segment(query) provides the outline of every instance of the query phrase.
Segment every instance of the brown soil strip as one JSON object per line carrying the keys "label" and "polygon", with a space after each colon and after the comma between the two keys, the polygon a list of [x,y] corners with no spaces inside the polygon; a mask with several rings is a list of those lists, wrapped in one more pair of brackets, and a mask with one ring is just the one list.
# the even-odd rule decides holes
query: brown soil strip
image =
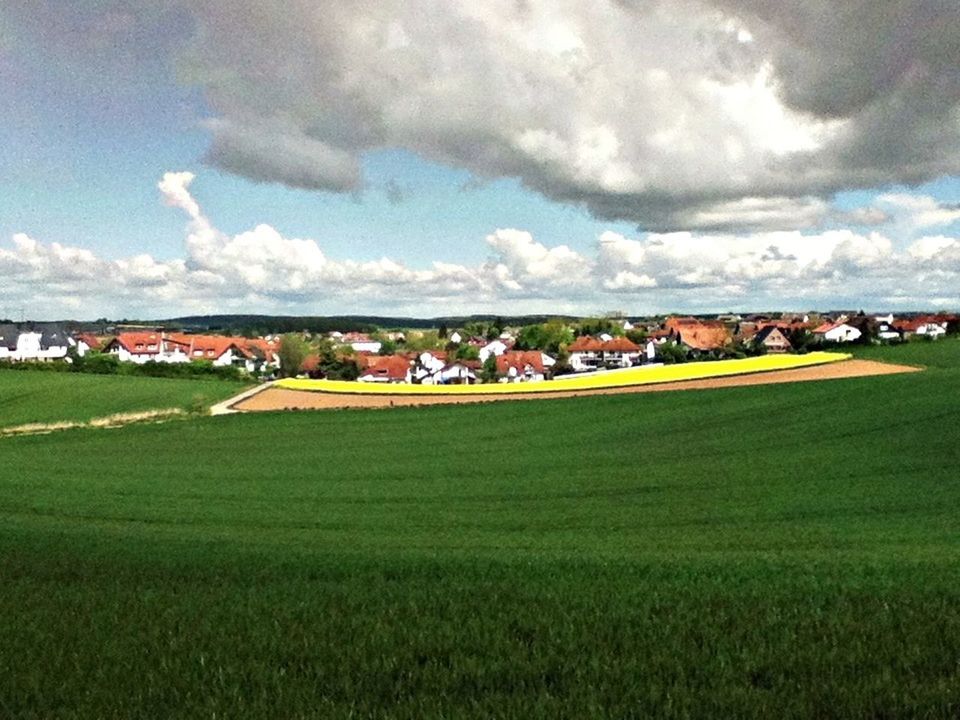
{"label": "brown soil strip", "polygon": [[47,423],[32,423],[4,428],[0,428],[0,437],[27,435],[48,434],[53,432],[78,428],[115,428],[134,423],[153,421],[160,422],[172,417],[185,415],[185,411],[178,408],[165,409],[116,414],[84,421],[63,421]]}
{"label": "brown soil strip", "polygon": [[595,395],[710,389],[741,386],[811,381],[912,372],[919,370],[915,367],[856,359],[809,367],[734,376],[616,388],[501,395],[464,395],[446,396],[428,395],[412,396],[360,395],[292,390],[270,387],[233,405],[233,409],[241,411],[258,411],[351,408],[376,408],[441,404],[487,402],[493,401],[562,398]]}

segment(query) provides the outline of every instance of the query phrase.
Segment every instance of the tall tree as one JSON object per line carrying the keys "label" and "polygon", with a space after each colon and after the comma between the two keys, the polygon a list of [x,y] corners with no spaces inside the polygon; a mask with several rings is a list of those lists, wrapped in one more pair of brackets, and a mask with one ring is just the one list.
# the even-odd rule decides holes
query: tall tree
{"label": "tall tree", "polygon": [[495,382],[498,377],[496,356],[491,353],[483,364],[480,374],[480,379],[485,383]]}
{"label": "tall tree", "polygon": [[280,372],[283,377],[292,377],[297,375],[300,371],[301,367],[309,352],[309,348],[307,344],[299,334],[288,333],[282,336],[278,353],[280,364]]}

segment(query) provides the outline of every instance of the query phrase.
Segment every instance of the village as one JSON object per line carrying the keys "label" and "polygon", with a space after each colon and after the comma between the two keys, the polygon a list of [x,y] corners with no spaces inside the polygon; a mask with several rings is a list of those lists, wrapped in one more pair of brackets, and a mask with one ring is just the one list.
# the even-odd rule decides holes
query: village
{"label": "village", "polygon": [[540,382],[568,374],[612,371],[640,366],[741,357],[770,353],[798,353],[850,343],[899,343],[918,339],[935,340],[958,329],[956,314],[881,315],[808,313],[767,316],[724,315],[711,318],[680,316],[639,319],[619,317],[574,320],[556,319],[525,326],[504,326],[499,322],[466,322],[462,328],[408,329],[315,333],[305,332],[255,337],[167,331],[161,328],[116,327],[112,333],[71,332],[58,323],[7,323],[0,325],[0,365],[27,363],[59,363],[80,368],[92,358],[109,363],[152,367],[192,363],[194,367],[228,369],[262,379],[297,375],[372,383],[397,383],[433,385],[503,382]]}

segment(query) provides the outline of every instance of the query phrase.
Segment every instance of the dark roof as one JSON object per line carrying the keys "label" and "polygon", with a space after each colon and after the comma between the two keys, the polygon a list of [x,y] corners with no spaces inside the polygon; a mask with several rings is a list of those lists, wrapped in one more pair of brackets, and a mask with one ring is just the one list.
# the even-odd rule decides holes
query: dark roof
{"label": "dark roof", "polygon": [[63,328],[57,325],[48,325],[38,329],[41,334],[40,343],[41,349],[48,349],[52,347],[69,347],[69,335]]}
{"label": "dark roof", "polygon": [[12,350],[16,349],[20,331],[14,324],[2,324],[0,327],[0,346]]}
{"label": "dark roof", "polygon": [[775,331],[779,331],[783,336],[789,345],[789,339],[781,329],[774,325],[768,325],[756,333],[753,339],[754,342],[759,343],[763,342],[767,337]]}

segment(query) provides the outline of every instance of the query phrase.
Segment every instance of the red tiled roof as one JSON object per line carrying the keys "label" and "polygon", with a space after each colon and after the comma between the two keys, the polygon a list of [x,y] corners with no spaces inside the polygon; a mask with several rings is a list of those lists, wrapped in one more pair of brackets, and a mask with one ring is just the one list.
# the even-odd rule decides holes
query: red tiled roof
{"label": "red tiled roof", "polygon": [[365,333],[355,332],[344,333],[341,339],[343,343],[364,343],[372,341],[369,335]]}
{"label": "red tiled roof", "polygon": [[523,373],[528,365],[538,374],[544,374],[544,368],[542,354],[538,351],[512,351],[504,353],[496,358],[498,373],[506,375],[510,368],[514,368],[519,373]]}
{"label": "red tiled roof", "polygon": [[604,341],[588,336],[579,336],[568,348],[568,352],[639,352],[641,348],[626,337],[615,337],[609,340]]}
{"label": "red tiled roof", "polygon": [[921,327],[932,326],[942,327],[942,323],[947,321],[938,319],[937,316],[921,316],[896,322],[893,324],[896,329],[902,332],[916,333]]}
{"label": "red tiled roof", "polygon": [[280,345],[279,341],[269,341],[264,338],[234,338],[239,348],[249,355],[254,350],[259,351],[267,362],[275,362]]}
{"label": "red tiled roof", "polygon": [[107,347],[113,346],[115,343],[132,354],[147,355],[160,353],[161,344],[164,339],[162,333],[150,332],[125,332],[119,334],[109,343]]}
{"label": "red tiled roof", "polygon": [[583,335],[577,338],[568,348],[568,352],[600,352],[603,348],[603,342],[590,336]]}
{"label": "red tiled roof", "polygon": [[224,336],[208,335],[196,335],[176,334],[170,333],[169,338],[173,341],[186,346],[188,354],[192,359],[196,358],[213,359],[219,358],[232,348],[244,354],[242,348],[234,338]]}
{"label": "red tiled roof", "polygon": [[405,357],[401,355],[392,355],[390,356],[372,356],[367,359],[367,368],[361,373],[361,377],[368,377],[385,378],[390,380],[401,381],[405,380],[410,369],[410,361]]}
{"label": "red tiled roof", "polygon": [[625,337],[615,337],[610,340],[603,343],[602,351],[609,352],[640,352],[640,347]]}
{"label": "red tiled roof", "polygon": [[825,322],[815,328],[811,331],[816,334],[824,334],[844,324],[844,323]]}
{"label": "red tiled roof", "polygon": [[677,331],[680,341],[692,349],[704,351],[717,349],[729,344],[730,336],[726,327],[721,323],[719,327],[713,324],[696,324],[691,323],[678,326]]}
{"label": "red tiled roof", "polygon": [[82,333],[75,336],[75,340],[78,342],[84,342],[91,350],[99,350],[107,345],[112,338],[110,337],[102,337],[87,333]]}

